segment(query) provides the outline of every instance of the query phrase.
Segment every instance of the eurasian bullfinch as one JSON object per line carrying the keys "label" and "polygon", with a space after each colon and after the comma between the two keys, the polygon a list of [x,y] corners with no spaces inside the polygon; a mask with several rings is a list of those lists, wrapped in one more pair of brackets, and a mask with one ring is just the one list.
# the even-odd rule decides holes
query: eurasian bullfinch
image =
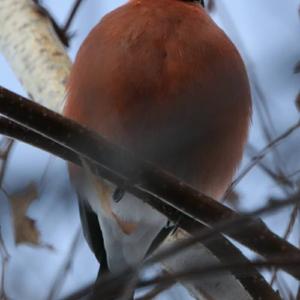
{"label": "eurasian bullfinch", "polygon": [[[132,0],[108,14],[93,29],[81,46],[72,69],[69,82],[67,102],[64,111],[65,116],[91,128],[110,141],[128,149],[138,157],[150,161],[206,194],[216,199],[220,198],[226,190],[241,159],[247,135],[251,113],[251,100],[248,80],[244,64],[236,48],[223,31],[215,24],[198,1],[168,0]],[[117,187],[107,181],[86,176],[85,170],[71,166],[70,172],[80,200],[81,216],[86,238],[103,268],[115,273],[142,260],[156,237],[167,224],[166,217],[130,194],[126,192],[120,201],[115,201],[113,196]]]}

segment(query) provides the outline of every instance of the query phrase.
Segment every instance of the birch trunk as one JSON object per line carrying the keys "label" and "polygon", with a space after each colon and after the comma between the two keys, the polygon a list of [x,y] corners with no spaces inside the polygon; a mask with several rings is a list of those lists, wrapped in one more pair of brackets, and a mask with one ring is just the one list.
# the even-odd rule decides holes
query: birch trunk
{"label": "birch trunk", "polygon": [[65,51],[63,46],[56,36],[49,19],[40,13],[33,1],[29,0],[0,0],[0,50],[10,64],[16,75],[29,95],[37,102],[57,112],[61,112],[64,104],[66,83],[70,70],[71,62]]}

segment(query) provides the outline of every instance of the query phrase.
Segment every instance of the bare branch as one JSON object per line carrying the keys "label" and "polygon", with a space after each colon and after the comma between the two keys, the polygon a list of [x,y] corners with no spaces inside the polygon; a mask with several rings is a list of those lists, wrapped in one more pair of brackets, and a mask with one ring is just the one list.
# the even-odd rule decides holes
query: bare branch
{"label": "bare branch", "polygon": [[295,131],[300,128],[300,121],[298,121],[290,127],[283,133],[276,138],[267,145],[254,156],[249,164],[243,169],[235,180],[234,180],[224,198],[225,198],[229,191],[230,191],[235,188],[240,181],[265,157],[270,151],[272,148],[276,147],[284,140],[291,135]]}
{"label": "bare branch", "polygon": [[[286,229],[285,230],[283,238],[286,240],[288,239],[293,229],[296,222],[299,209],[299,204],[296,204],[292,210],[292,211],[290,214],[289,221]],[[277,275],[277,269],[275,269],[272,275],[272,277],[270,283],[272,287],[274,283]]]}
{"label": "bare branch", "polygon": [[64,31],[61,27],[56,21],[55,19],[47,8],[43,6],[40,2],[40,0],[33,0],[36,4],[36,8],[39,13],[50,21],[57,36],[64,46],[69,47],[69,42],[70,38],[68,35],[68,33]]}
{"label": "bare branch", "polygon": [[57,299],[58,296],[60,291],[63,286],[65,281],[66,281],[68,273],[69,272],[71,268],[72,262],[77,251],[79,245],[81,234],[81,230],[79,227],[76,232],[72,241],[68,252],[66,258],[61,267],[58,273],[47,298],[49,300]]}
{"label": "bare branch", "polygon": [[14,144],[14,140],[6,137],[4,137],[2,141],[1,140],[3,149],[0,149],[0,157],[1,161],[0,176],[0,186],[2,186],[4,176],[6,172],[8,160],[10,154]]}
{"label": "bare branch", "polygon": [[[272,169],[261,160],[257,163],[258,167],[276,183],[282,188],[283,192],[287,193],[288,191],[287,189],[293,188],[294,184],[291,180],[290,181],[288,175],[284,175],[284,174],[273,171]],[[246,151],[248,152],[250,157],[256,157],[256,155],[259,151],[252,145],[248,143],[246,147]]]}
{"label": "bare branch", "polygon": [[5,276],[6,270],[9,260],[10,257],[5,245],[4,240],[2,236],[1,227],[0,228],[0,252],[2,260],[2,265],[1,269],[2,269],[1,275],[0,290],[0,300],[7,300],[8,298],[5,291]]}
{"label": "bare branch", "polygon": [[[247,66],[247,70],[254,90],[255,96],[253,97],[256,102],[258,116],[261,123],[262,130],[269,145],[274,140],[273,136],[275,132],[275,128],[274,123],[267,104],[269,102],[264,92],[257,75],[255,71],[255,65],[250,56],[245,46],[237,28],[226,8],[226,5],[221,1],[216,1],[215,6],[219,6],[218,12],[220,16],[224,22],[231,31],[238,46],[243,55],[244,60]],[[283,166],[279,164],[282,160],[281,156],[276,147],[270,147],[269,151],[272,151],[275,158],[275,163],[280,174],[284,174]],[[243,176],[241,173],[241,177],[245,176],[252,168],[248,172],[247,170]],[[225,201],[226,197],[223,198]],[[235,185],[238,183],[237,181]]]}
{"label": "bare branch", "polygon": [[64,26],[63,25],[63,30],[65,33],[69,31],[70,26],[75,16],[78,11],[81,4],[82,4],[83,0],[77,0],[75,1],[70,13],[69,17],[68,17],[66,22]]}
{"label": "bare branch", "polygon": [[[91,169],[96,175],[101,176],[118,185],[129,182],[133,175],[138,179],[130,185],[126,185],[127,191],[147,202],[152,206],[160,211],[176,223],[183,214],[188,217],[189,222],[198,221],[214,226],[220,222],[229,222],[233,220],[240,220],[240,215],[228,208],[188,186],[171,175],[156,168],[151,163],[138,160],[135,155],[131,154],[125,150],[111,144],[93,132],[28,100],[22,102],[20,97],[4,89],[0,89],[0,112],[22,124],[31,128],[39,135],[46,139],[51,140],[54,145],[58,146],[61,156],[67,159],[66,153],[70,154],[69,159],[80,165],[78,156],[82,157],[88,162]],[[300,254],[299,250],[270,231],[261,220],[251,220],[251,225],[247,226],[242,233],[229,230],[224,230],[223,232],[260,254],[267,257],[278,255],[296,256]],[[297,278],[300,274],[293,269],[285,270]],[[10,130],[1,125],[1,130]],[[49,143],[44,148],[49,150]],[[44,126],[51,123],[51,126]]]}
{"label": "bare branch", "polygon": [[[214,275],[219,272],[226,272],[227,270],[234,269],[238,270],[241,274],[245,274],[245,269],[249,268],[249,264],[232,263],[226,266],[214,265],[208,266],[204,268],[196,268],[184,271],[180,273],[175,273],[157,277],[153,279],[140,281],[139,287],[143,288],[157,284],[166,284],[173,283],[179,280],[198,280],[204,276]],[[293,266],[296,268],[300,268],[300,259],[298,258],[278,257],[280,258],[267,259],[269,260],[265,261],[258,259],[250,262],[251,267],[263,269],[268,269],[276,267],[282,268],[288,265]]]}
{"label": "bare branch", "polygon": [[[160,284],[158,285],[149,292],[142,296],[137,299],[138,300],[151,300],[153,299],[160,294],[171,287],[174,283],[170,283],[166,284]],[[168,272],[163,272],[164,274]]]}

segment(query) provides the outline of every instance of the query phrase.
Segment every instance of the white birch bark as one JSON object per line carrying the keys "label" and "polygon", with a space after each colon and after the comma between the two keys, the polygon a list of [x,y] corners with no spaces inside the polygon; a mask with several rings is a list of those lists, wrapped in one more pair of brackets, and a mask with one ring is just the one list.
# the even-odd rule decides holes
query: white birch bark
{"label": "white birch bark", "polygon": [[63,46],[55,34],[50,21],[37,10],[35,4],[30,0],[0,0],[0,52],[2,52],[14,71],[24,88],[35,101],[57,112],[61,112],[63,107],[65,95],[65,88],[71,65],[70,59],[64,50]]}

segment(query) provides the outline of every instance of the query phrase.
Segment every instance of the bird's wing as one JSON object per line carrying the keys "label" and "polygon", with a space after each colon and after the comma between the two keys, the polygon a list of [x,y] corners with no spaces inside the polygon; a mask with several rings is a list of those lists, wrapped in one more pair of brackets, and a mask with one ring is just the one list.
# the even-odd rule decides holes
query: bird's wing
{"label": "bird's wing", "polygon": [[83,233],[87,241],[89,246],[94,253],[97,259],[101,266],[101,272],[107,272],[108,268],[106,252],[104,246],[103,236],[96,213],[93,211],[87,201],[79,194],[78,195],[79,209],[81,221],[82,225]]}
{"label": "bird's wing", "polygon": [[[101,273],[108,272],[108,267],[106,251],[104,245],[103,236],[101,228],[98,219],[97,215],[92,209],[87,201],[83,199],[82,195],[78,194],[79,209],[82,226],[84,236],[90,248],[93,252],[101,266]],[[169,226],[163,228],[157,235],[153,241],[147,252],[147,256],[154,252],[170,233],[174,228],[173,226]]]}

